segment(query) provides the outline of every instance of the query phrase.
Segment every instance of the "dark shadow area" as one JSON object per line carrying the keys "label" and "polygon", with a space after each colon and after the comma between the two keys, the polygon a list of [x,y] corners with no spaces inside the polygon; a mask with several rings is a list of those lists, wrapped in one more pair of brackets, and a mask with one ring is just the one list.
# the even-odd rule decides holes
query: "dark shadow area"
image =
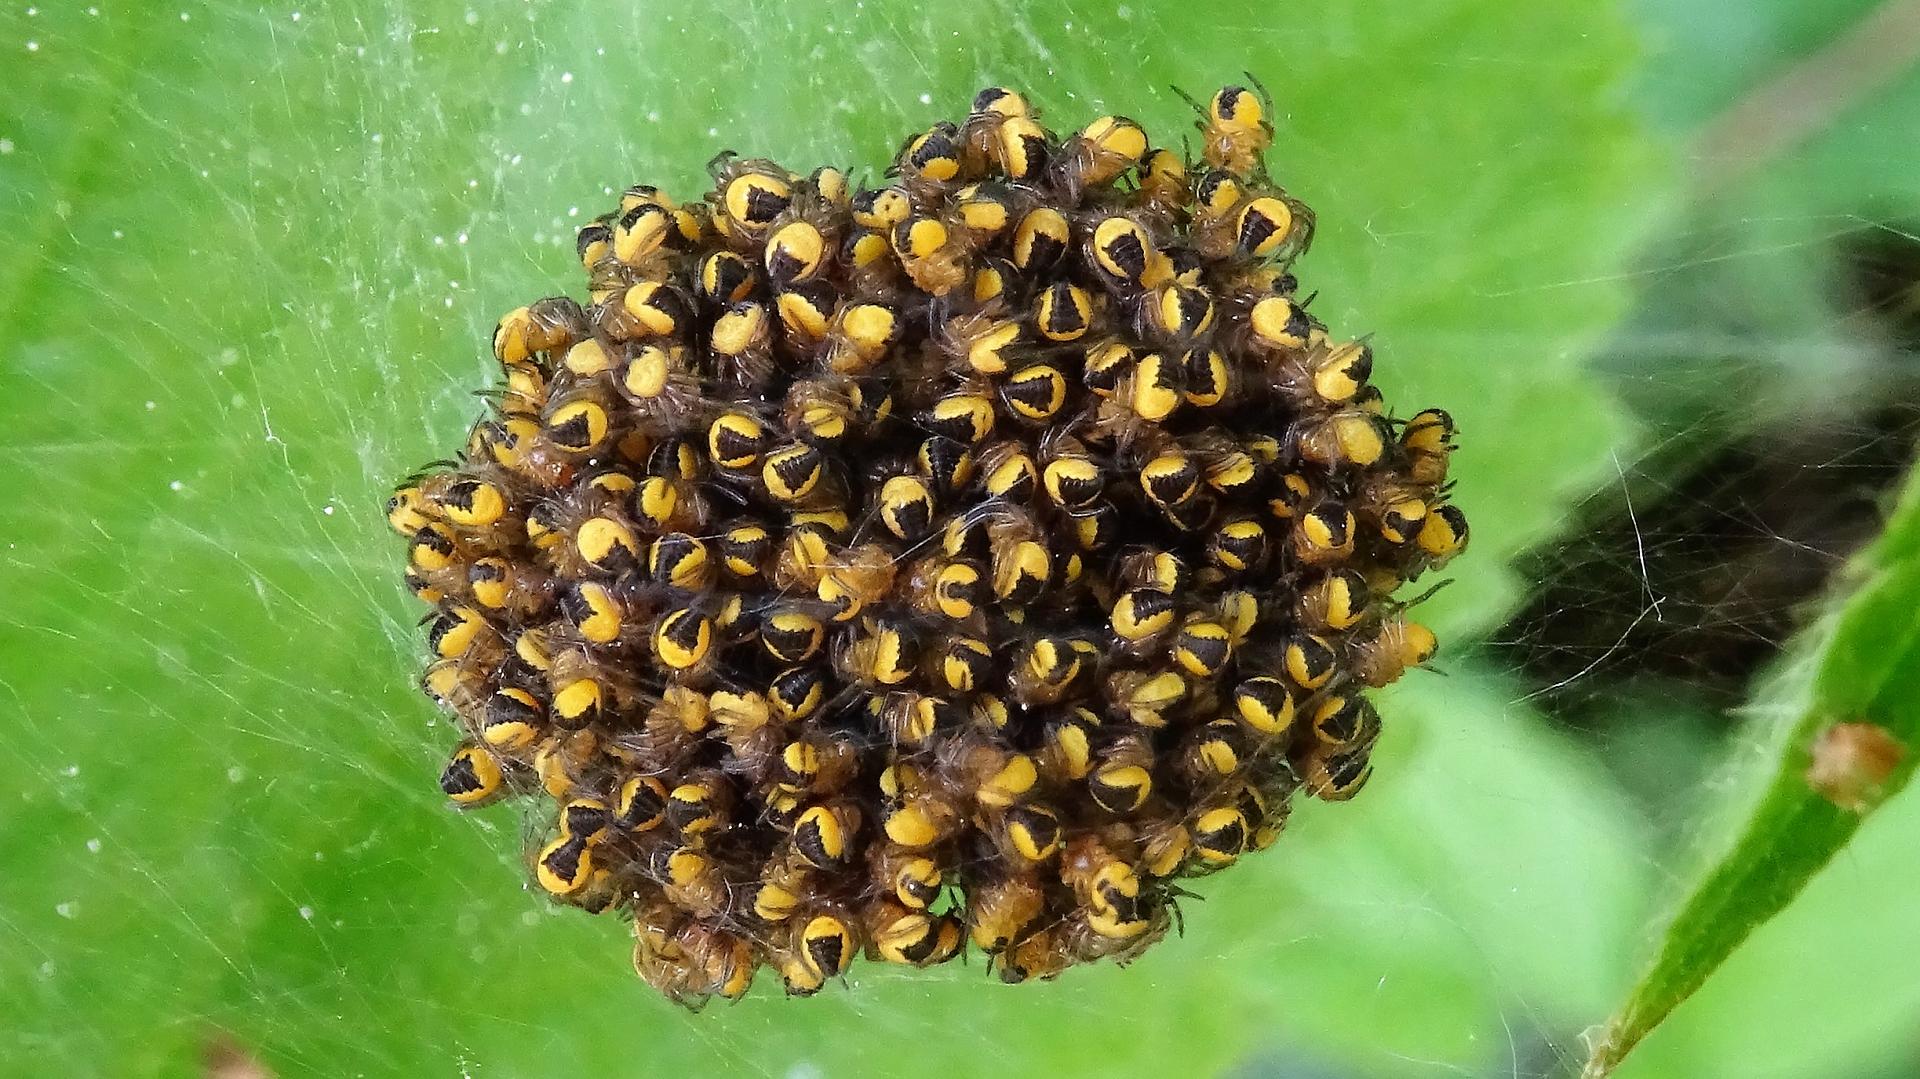
{"label": "dark shadow area", "polygon": [[[1920,242],[1910,233],[1875,227],[1847,235],[1837,243],[1833,307],[1839,325],[1868,358],[1846,394],[1850,407],[1781,413],[1756,424],[1713,419],[1689,423],[1584,506],[1566,539],[1523,556],[1518,565],[1537,588],[1487,647],[1522,674],[1549,713],[1574,728],[1601,730],[1623,700],[1658,700],[1704,716],[1719,716],[1743,699],[1749,680],[1802,624],[1833,573],[1878,532],[1894,487],[1913,458],[1920,431]],[[1734,370],[1722,384],[1736,387],[1763,375]]]}

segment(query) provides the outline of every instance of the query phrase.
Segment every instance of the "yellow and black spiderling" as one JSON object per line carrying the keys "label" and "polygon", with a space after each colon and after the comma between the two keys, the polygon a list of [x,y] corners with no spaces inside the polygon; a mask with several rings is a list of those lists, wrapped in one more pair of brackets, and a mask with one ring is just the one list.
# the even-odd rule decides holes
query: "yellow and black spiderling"
{"label": "yellow and black spiderling", "polygon": [[1433,658],[1439,643],[1392,593],[1463,552],[1469,532],[1447,477],[1460,432],[1440,408],[1395,418],[1375,384],[1376,342],[1336,337],[1309,311],[1291,267],[1312,241],[1313,212],[1269,175],[1273,104],[1253,80],[1196,102],[1200,160],[1153,145],[1137,122],[1110,114],[1057,137],[1024,95],[991,87],[962,118],[910,134],[878,186],[726,152],[708,164],[714,187],[692,203],[637,185],[578,236],[589,304],[554,296],[508,312],[490,342],[504,379],[455,460],[408,478],[385,508],[406,546],[406,587],[428,605],[426,693],[458,718],[460,741],[437,781],[461,810],[516,798],[540,802],[528,875],[553,901],[631,920],[637,973],[688,1008],[774,984],[808,996],[866,960],[929,967],[978,949],[1003,981],[1049,979],[1076,963],[1136,958],[1177,924],[1182,879],[1219,871],[1274,842],[1296,793],[1340,802],[1368,783],[1381,720],[1368,695]]}

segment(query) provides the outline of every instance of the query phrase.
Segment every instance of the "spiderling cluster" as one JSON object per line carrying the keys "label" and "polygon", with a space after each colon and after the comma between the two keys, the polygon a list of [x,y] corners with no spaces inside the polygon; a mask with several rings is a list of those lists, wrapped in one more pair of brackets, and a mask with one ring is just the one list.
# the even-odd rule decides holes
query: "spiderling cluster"
{"label": "spiderling cluster", "polygon": [[1229,86],[1200,108],[1202,164],[1151,147],[1137,123],[1109,115],[1059,141],[1018,93],[987,89],[961,124],[942,123],[906,142],[879,189],[855,188],[832,167],[801,176],[765,160],[717,157],[705,199],[684,205],[641,185],[578,237],[591,300],[545,299],[507,314],[493,339],[506,378],[456,460],[431,467],[395,494],[388,518],[409,541],[407,582],[433,608],[425,686],[467,733],[440,780],[459,807],[543,792],[558,810],[531,855],[533,879],[561,902],[632,918],[640,976],[680,1004],[741,995],[764,964],[795,994],[812,994],[856,957],[927,967],[958,956],[969,938],[1006,981],[1053,976],[1075,962],[1133,958],[1166,934],[1181,878],[1214,871],[1275,840],[1296,790],[1339,801],[1361,789],[1380,722],[1365,693],[1432,657],[1436,641],[1389,596],[1464,548],[1468,528],[1446,497],[1452,421],[1438,409],[1392,420],[1373,386],[1369,345],[1332,339],[1299,299],[1290,265],[1311,240],[1313,215],[1269,178],[1263,159],[1273,135],[1264,94]]}

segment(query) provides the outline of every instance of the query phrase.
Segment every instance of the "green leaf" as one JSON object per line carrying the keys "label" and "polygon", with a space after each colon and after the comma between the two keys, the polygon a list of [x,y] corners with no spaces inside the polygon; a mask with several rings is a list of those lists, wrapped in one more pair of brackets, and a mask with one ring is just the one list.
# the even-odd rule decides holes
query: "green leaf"
{"label": "green leaf", "polygon": [[[1505,681],[1468,665],[1438,676],[1412,675],[1382,703],[1393,720],[1376,759],[1376,777],[1360,797],[1345,807],[1308,806],[1270,858],[1252,860],[1210,889],[1206,902],[1189,913],[1188,941],[1220,942],[1250,964],[1247,993],[1259,992],[1269,1014],[1292,1016],[1322,1033],[1319,1051],[1339,1050],[1368,1074],[1425,1074],[1413,1061],[1472,1072],[1504,1065],[1512,1026],[1575,1030],[1629,973],[1624,963],[1647,890],[1647,831],[1598,763],[1572,740],[1545,727]],[[1262,908],[1277,929],[1258,932]],[[1299,1025],[1277,1039],[1298,1038]],[[1257,878],[1242,888],[1241,873]]]}
{"label": "green leaf", "polygon": [[1694,1079],[1784,1079],[1801,1076],[1892,1076],[1910,1073],[1914,1038],[1912,1018],[1920,1004],[1920,990],[1910,958],[1920,946],[1920,906],[1912,901],[1920,885],[1920,865],[1911,855],[1920,843],[1920,800],[1909,794],[1884,804],[1848,843],[1843,857],[1827,871],[1815,875],[1801,895],[1738,948],[1693,997],[1650,1035],[1619,1067],[1619,1079],[1663,1077]]}
{"label": "green leaf", "polygon": [[[1599,1039],[1585,1070],[1590,1077],[1607,1075],[1633,1047],[1699,987],[1755,929],[1780,912],[1851,838],[1879,799],[1871,796],[1861,808],[1841,805],[1808,782],[1814,747],[1824,732],[1837,723],[1873,723],[1904,748],[1920,744],[1920,578],[1920,473],[1914,474],[1881,539],[1848,568],[1849,593],[1833,613],[1806,632],[1794,659],[1759,696],[1755,709],[1775,730],[1767,758],[1773,774],[1731,845],[1705,871],[1664,932],[1660,952]],[[1916,760],[1909,747],[1898,764],[1875,785],[1889,797],[1906,784]]]}
{"label": "green leaf", "polygon": [[1646,28],[1650,55],[1636,78],[1636,90],[1656,117],[1689,132],[1709,122],[1756,86],[1762,85],[1832,41],[1835,36],[1884,5],[1878,0],[1828,0],[1814,5],[1791,0],[1704,0],[1682,5],[1640,0],[1633,7]]}
{"label": "green leaf", "polygon": [[[447,812],[432,781],[454,736],[412,688],[421,646],[379,508],[393,480],[455,446],[491,374],[485,341],[500,312],[578,283],[571,232],[628,183],[646,179],[695,195],[703,163],[720,148],[879,169],[902,132],[960,111],[981,84],[1020,83],[1063,126],[1114,108],[1171,140],[1191,127],[1171,82],[1202,92],[1254,68],[1281,99],[1276,173],[1318,209],[1323,230],[1301,272],[1338,330],[1377,330],[1381,381],[1396,406],[1447,405],[1466,431],[1457,471],[1476,546],[1433,609],[1442,628],[1490,625],[1516,587],[1501,558],[1557,523],[1560,499],[1605,465],[1623,427],[1576,357],[1620,310],[1633,221],[1669,181],[1616,98],[1635,46],[1628,22],[1605,4],[1496,10],[1459,0],[1420,0],[1386,9],[1251,11],[1142,1],[1095,11],[1078,4],[621,6],[320,3],[280,9],[189,0],[176,6],[55,5],[0,14],[9,88],[0,105],[0,497],[9,521],[0,567],[0,707],[10,738],[0,762],[0,999],[9,1002],[0,1071],[190,1075],[207,1040],[227,1030],[282,1074],[888,1072],[905,1052],[940,1072],[1218,1070],[1261,1039],[1331,1040],[1358,1054],[1379,1015],[1401,1024],[1395,1051],[1472,1061],[1491,1043],[1504,999],[1538,995],[1557,1015],[1588,1007],[1620,896],[1584,914],[1583,877],[1542,845],[1568,840],[1617,851],[1595,788],[1537,792],[1547,812],[1510,867],[1533,944],[1500,944],[1494,894],[1451,882],[1491,810],[1449,798],[1420,746],[1472,766],[1475,731],[1530,744],[1523,713],[1422,732],[1357,804],[1312,812],[1278,850],[1204,884],[1189,930],[1131,968],[1076,971],[1050,987],[989,985],[978,965],[918,975],[859,967],[852,988],[790,1002],[765,983],[742,1005],[686,1016],[632,978],[621,924],[558,910],[526,892],[515,811]],[[1513,770],[1600,784],[1555,744],[1498,758]],[[1558,918],[1586,919],[1578,963],[1558,971],[1531,950]],[[1416,819],[1452,837],[1444,850],[1409,849],[1397,830]],[[1487,688],[1463,673],[1457,690],[1491,709]]]}

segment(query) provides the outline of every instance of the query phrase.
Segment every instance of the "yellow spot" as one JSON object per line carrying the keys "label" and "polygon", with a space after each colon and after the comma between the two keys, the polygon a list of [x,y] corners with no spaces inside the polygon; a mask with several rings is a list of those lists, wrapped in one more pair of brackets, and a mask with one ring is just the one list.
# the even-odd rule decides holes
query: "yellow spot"
{"label": "yellow spot", "polygon": [[939,837],[939,831],[924,809],[917,803],[909,802],[888,815],[883,828],[891,841],[903,847],[920,848],[932,845]]}
{"label": "yellow spot", "polygon": [[1038,775],[1033,759],[1025,754],[1014,754],[1002,768],[985,782],[977,793],[977,798],[982,804],[999,807],[1008,806],[1032,788],[1037,781]]}
{"label": "yellow spot", "polygon": [[602,699],[602,692],[598,683],[590,679],[579,679],[563,687],[554,695],[554,710],[556,715],[571,721],[577,721],[599,711]]}

